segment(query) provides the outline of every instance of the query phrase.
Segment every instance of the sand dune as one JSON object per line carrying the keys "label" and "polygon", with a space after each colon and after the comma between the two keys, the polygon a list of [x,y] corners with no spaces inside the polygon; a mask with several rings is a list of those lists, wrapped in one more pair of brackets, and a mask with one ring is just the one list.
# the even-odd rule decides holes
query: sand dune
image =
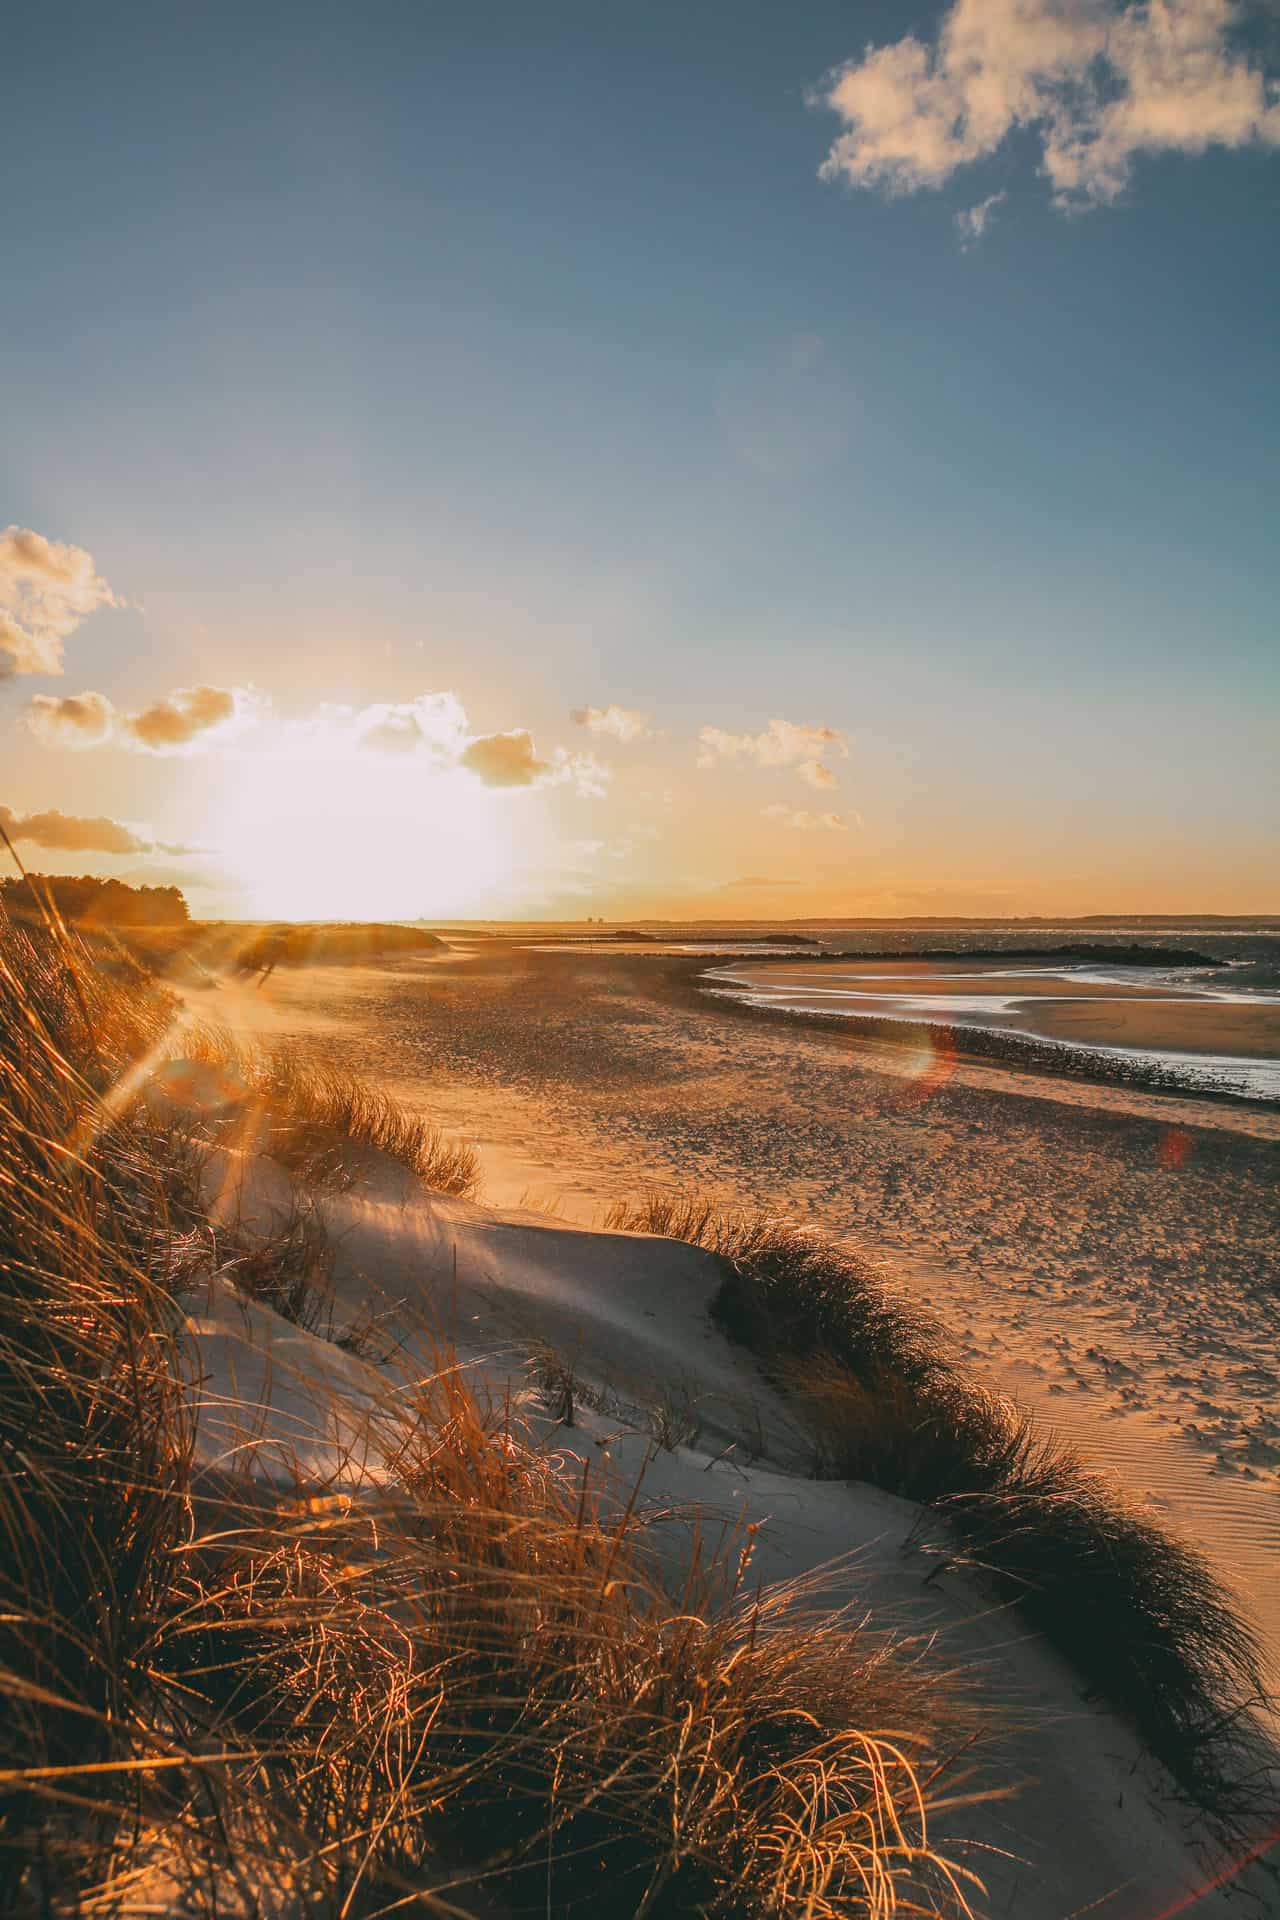
{"label": "sand dune", "polygon": [[[321,1202],[338,1253],[331,1294],[337,1325],[375,1305],[386,1318],[394,1358],[380,1367],[354,1358],[212,1281],[187,1322],[198,1358],[197,1450],[206,1466],[251,1457],[262,1474],[289,1482],[294,1461],[361,1496],[377,1488],[376,1450],[359,1439],[370,1422],[394,1423],[396,1384],[440,1363],[431,1327],[450,1337],[475,1386],[521,1408],[531,1430],[558,1447],[570,1474],[588,1461],[620,1511],[639,1483],[644,1510],[663,1515],[664,1553],[678,1582],[692,1531],[724,1530],[751,1543],[759,1581],[817,1578],[825,1608],[864,1610],[922,1644],[981,1701],[971,1783],[934,1838],[987,1883],[980,1911],[1027,1920],[1066,1920],[1069,1915],[1173,1912],[1193,1900],[1204,1918],[1228,1910],[1225,1895],[1198,1892],[1213,1876],[1212,1857],[1133,1738],[1109,1713],[1082,1700],[1069,1671],[1010,1614],[992,1608],[979,1583],[954,1569],[940,1579],[929,1549],[937,1530],[910,1504],[858,1484],[814,1482],[795,1475],[796,1432],[786,1407],[706,1314],[716,1275],[708,1256],[682,1243],[572,1228],[525,1211],[499,1212],[429,1193],[399,1168],[366,1155],[358,1189]],[[225,1153],[212,1159],[208,1179],[215,1212],[263,1233],[289,1215],[289,1183],[270,1164]],[[558,1426],[533,1388],[538,1356],[550,1342],[605,1401],[607,1412],[579,1404],[572,1427]],[[678,1395],[696,1427],[685,1445],[654,1442],[654,1395]],[[969,1796],[997,1782],[1016,1793],[974,1803]]]}
{"label": "sand dune", "polygon": [[325,1058],[383,1080],[399,1095],[479,1144],[487,1196],[512,1207],[527,1193],[582,1222],[649,1187],[699,1189],[725,1202],[780,1209],[879,1253],[948,1326],[967,1365],[1044,1413],[1212,1552],[1265,1631],[1280,1673],[1280,1322],[1280,1117],[1241,1107],[1030,1075],[940,1052],[910,1050],[747,1016],[671,982],[661,959],[501,949],[406,965],[274,977],[264,992],[227,986],[192,999],[203,1019],[222,1006],[229,1021],[278,1037],[296,1033]]}

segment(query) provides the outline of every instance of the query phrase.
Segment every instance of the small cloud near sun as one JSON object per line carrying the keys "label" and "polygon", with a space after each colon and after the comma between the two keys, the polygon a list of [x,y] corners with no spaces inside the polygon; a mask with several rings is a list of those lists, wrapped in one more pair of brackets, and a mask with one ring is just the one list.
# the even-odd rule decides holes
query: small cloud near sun
{"label": "small cloud near sun", "polygon": [[183,753],[239,733],[260,717],[264,702],[253,690],[202,685],[177,689],[131,714],[118,710],[106,696],[90,691],[72,696],[35,695],[27,708],[27,723],[45,746],[82,749],[110,743],[156,754]]}
{"label": "small cloud near sun", "polygon": [[445,759],[455,758],[467,737],[467,715],[462,703],[452,691],[422,693],[411,701],[400,703],[378,703],[362,710],[356,717],[357,737],[363,747],[382,751],[409,752],[425,749]]}
{"label": "small cloud near sun", "polygon": [[363,708],[325,702],[307,716],[284,723],[280,744],[290,752],[310,758],[366,752],[418,761],[441,773],[460,768],[494,789],[520,789],[569,784],[582,796],[602,796],[609,776],[608,769],[591,753],[571,753],[557,746],[549,756],[539,755],[530,729],[517,727],[480,735],[472,734],[465,706],[453,691],[430,691],[401,703],[375,703]]}
{"label": "small cloud near sun", "polygon": [[462,750],[460,764],[475,774],[487,785],[498,787],[518,787],[534,785],[554,772],[551,762],[537,758],[531,733],[526,728],[512,730],[475,738]]}

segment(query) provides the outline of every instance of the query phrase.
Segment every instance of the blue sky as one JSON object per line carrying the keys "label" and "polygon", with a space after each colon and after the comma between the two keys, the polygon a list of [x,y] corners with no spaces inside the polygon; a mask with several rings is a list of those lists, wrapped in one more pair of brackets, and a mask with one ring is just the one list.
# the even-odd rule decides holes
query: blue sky
{"label": "blue sky", "polygon": [[[305,776],[302,813],[278,796],[317,707],[405,706],[426,692],[454,691],[475,739],[528,730],[527,780],[500,785],[425,747],[419,786],[392,783],[385,832],[402,863],[405,806],[431,843],[468,808],[489,855],[474,889],[464,861],[359,899],[370,911],[795,912],[1275,908],[1280,231],[1280,113],[1262,75],[1280,74],[1280,30],[1219,0],[1164,0],[1164,13],[1072,0],[1085,46],[1102,7],[1138,35],[1088,128],[1018,118],[984,135],[969,101],[962,150],[938,153],[933,103],[967,4],[957,9],[890,6],[42,6],[10,21],[0,153],[11,209],[0,365],[0,520],[84,550],[114,593],[66,634],[61,676],[19,672],[0,684],[1,800],[19,819],[49,810],[133,822],[142,841],[211,848],[177,863],[206,910],[269,911],[290,835],[367,767],[367,749],[325,734],[333,777]],[[150,752],[124,727],[86,747],[31,730],[29,700],[98,691],[123,715],[191,686],[251,690],[258,718]],[[697,763],[701,727],[757,744],[774,718],[842,736],[822,793],[756,744]],[[1005,100],[1035,72],[1036,0],[987,2],[1012,25],[978,53]],[[572,710],[615,704],[648,720],[632,739],[573,722]],[[247,785],[278,829],[265,865],[234,802]],[[296,910],[344,911],[317,865]],[[1156,48],[1164,151],[1143,142]],[[97,860],[103,872],[175,868],[156,853]],[[24,851],[47,866],[96,864],[38,839]],[[1257,81],[1258,124],[1241,123],[1238,94]],[[1117,75],[1134,111],[1106,119]],[[905,97],[912,145],[891,146]],[[381,836],[372,801],[358,843]]]}

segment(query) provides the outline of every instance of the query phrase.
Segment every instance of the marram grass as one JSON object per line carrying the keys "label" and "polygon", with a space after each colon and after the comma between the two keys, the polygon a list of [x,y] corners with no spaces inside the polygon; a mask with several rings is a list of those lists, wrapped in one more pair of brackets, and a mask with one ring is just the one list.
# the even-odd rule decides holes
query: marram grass
{"label": "marram grass", "polygon": [[[384,1484],[376,1498],[321,1484],[271,1488],[245,1470],[195,1474],[182,1299],[211,1260],[188,1132],[160,1122],[143,1098],[146,1060],[163,1058],[170,1007],[143,979],[105,976],[61,928],[25,933],[0,919],[0,1879],[6,1910],[34,1915],[492,1913],[868,1917],[964,1914],[970,1882],[930,1846],[930,1817],[956,1730],[945,1683],[907,1646],[821,1607],[809,1589],[755,1591],[745,1536],[673,1595],[663,1589],[632,1505],[600,1501],[583,1473],[533,1446],[505,1411],[480,1404],[447,1354],[380,1428]],[[386,1146],[386,1115],[273,1058],[240,1065],[283,1129],[296,1092],[303,1122]],[[240,1282],[264,1299],[291,1300],[289,1261],[319,1257],[301,1233]]]}

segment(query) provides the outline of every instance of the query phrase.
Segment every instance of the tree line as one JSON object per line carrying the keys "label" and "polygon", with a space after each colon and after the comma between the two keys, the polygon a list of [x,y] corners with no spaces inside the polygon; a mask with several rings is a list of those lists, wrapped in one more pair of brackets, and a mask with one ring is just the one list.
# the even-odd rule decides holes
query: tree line
{"label": "tree line", "polygon": [[134,886],[110,877],[32,874],[28,877],[0,880],[0,902],[10,912],[25,916],[40,913],[50,904],[68,922],[109,927],[126,926],[171,926],[188,924],[191,916],[184,895],[176,886]]}

